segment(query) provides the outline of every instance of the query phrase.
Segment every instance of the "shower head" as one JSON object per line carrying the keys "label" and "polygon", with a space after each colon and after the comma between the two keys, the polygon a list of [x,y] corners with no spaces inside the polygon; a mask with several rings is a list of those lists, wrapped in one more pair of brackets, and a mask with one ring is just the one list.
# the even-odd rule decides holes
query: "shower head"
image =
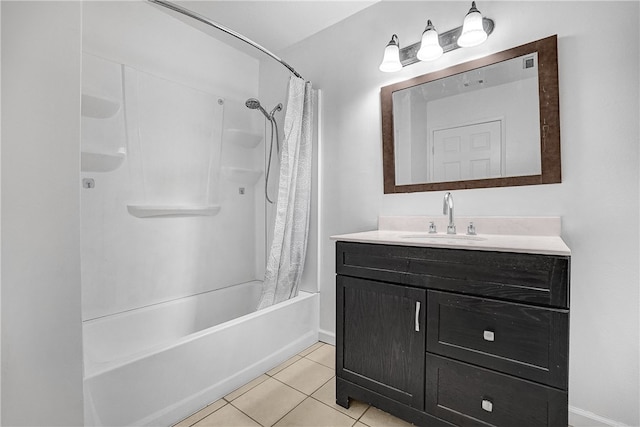
{"label": "shower head", "polygon": [[246,107],[247,107],[250,109],[257,109],[261,107],[260,101],[254,98],[249,98],[245,103]]}
{"label": "shower head", "polygon": [[267,119],[271,120],[272,118],[261,105],[259,100],[254,98],[249,98],[245,103],[246,107],[250,109],[257,109],[259,110],[264,114]]}

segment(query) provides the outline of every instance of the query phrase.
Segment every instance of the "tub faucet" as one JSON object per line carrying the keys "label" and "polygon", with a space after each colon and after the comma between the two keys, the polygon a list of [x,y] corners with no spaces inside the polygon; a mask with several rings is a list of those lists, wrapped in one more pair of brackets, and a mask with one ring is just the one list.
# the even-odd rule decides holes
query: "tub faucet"
{"label": "tub faucet", "polygon": [[443,207],[443,214],[446,215],[448,214],[449,223],[447,229],[447,234],[456,234],[456,228],[454,222],[454,207],[453,198],[450,192],[446,192],[444,196]]}

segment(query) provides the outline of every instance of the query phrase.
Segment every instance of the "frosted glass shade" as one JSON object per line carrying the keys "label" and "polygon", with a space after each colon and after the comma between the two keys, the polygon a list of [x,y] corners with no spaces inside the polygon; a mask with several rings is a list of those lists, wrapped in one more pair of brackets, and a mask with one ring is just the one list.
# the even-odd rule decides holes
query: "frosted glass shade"
{"label": "frosted glass shade", "polygon": [[439,38],[438,34],[430,21],[428,21],[428,25],[422,35],[421,42],[421,46],[417,54],[417,58],[422,61],[429,61],[434,60],[440,57],[443,53],[443,49],[439,42]]}
{"label": "frosted glass shade", "polygon": [[380,71],[387,72],[394,72],[398,71],[402,69],[402,65],[399,58],[399,47],[397,41],[397,36],[394,35],[388,45],[386,46],[382,62],[379,67]]}
{"label": "frosted glass shade", "polygon": [[484,29],[483,24],[483,19],[481,14],[475,7],[475,2],[473,2],[471,10],[469,11],[464,20],[462,32],[456,43],[461,47],[471,47],[476,46],[484,42],[487,38],[487,34]]}

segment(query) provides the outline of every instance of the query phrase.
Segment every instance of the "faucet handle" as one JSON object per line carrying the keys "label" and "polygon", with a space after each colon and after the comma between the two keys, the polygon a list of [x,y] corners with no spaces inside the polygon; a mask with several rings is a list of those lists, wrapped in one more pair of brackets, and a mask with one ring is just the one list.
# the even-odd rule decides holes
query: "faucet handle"
{"label": "faucet handle", "polygon": [[467,228],[467,234],[470,235],[476,235],[476,229],[473,223],[474,222],[470,222]]}
{"label": "faucet handle", "polygon": [[429,228],[429,233],[433,234],[436,233],[437,233],[436,226],[434,222],[435,221],[430,221]]}

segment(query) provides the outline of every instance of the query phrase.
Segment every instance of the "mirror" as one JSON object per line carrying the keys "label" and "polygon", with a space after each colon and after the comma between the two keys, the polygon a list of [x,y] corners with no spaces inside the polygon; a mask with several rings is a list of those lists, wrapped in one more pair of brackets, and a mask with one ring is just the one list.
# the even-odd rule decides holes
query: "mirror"
{"label": "mirror", "polygon": [[557,35],[546,38],[482,58],[384,87],[381,91],[384,181],[384,193],[432,191],[557,183],[561,182],[560,144],[557,56]]}

